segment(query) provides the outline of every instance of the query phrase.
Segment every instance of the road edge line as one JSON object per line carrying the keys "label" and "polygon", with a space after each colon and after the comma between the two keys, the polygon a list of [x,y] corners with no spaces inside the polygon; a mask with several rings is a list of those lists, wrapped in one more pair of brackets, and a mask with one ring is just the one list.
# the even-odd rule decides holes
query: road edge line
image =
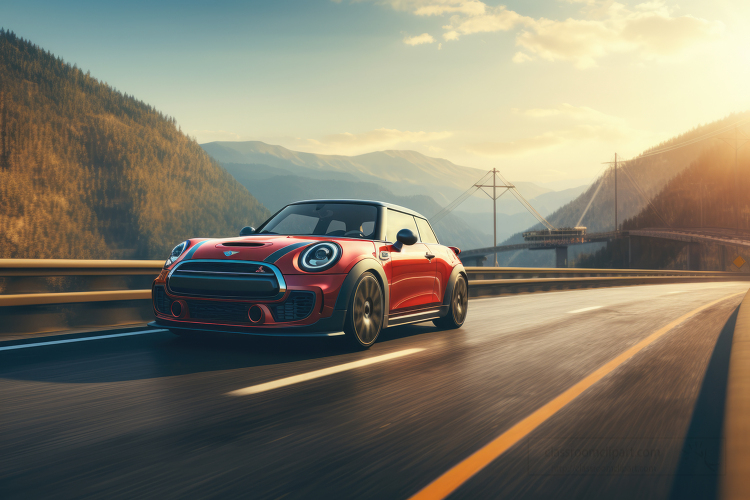
{"label": "road edge line", "polygon": [[679,317],[646,337],[594,371],[550,401],[542,406],[438,477],[414,495],[408,500],[439,500],[447,497],[492,462],[584,392],[618,367],[677,326],[701,312],[721,302],[747,292],[741,292],[728,295],[701,306]]}
{"label": "road edge line", "polygon": [[747,498],[750,487],[750,345],[750,291],[748,291],[739,308],[733,335],[728,371],[723,436],[723,447],[719,498],[730,500],[739,500]]}

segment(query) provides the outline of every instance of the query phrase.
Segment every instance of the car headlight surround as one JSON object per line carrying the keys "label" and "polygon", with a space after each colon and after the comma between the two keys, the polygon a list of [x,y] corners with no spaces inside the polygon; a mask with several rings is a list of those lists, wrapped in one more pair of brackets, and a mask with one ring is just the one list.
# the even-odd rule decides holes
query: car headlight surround
{"label": "car headlight surround", "polygon": [[168,267],[176,261],[188,247],[190,241],[185,241],[175,246],[164,264],[164,268]]}
{"label": "car headlight surround", "polygon": [[322,242],[311,245],[300,254],[299,263],[299,267],[303,270],[309,272],[318,272],[326,270],[330,268],[338,262],[341,257],[342,253],[341,247],[337,244],[332,242]]}

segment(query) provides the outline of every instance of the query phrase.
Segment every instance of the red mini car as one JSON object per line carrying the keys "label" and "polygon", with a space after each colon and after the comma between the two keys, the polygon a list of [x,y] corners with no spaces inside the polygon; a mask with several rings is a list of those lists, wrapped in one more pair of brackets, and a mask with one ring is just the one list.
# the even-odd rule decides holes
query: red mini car
{"label": "red mini car", "polygon": [[274,336],[345,336],[356,348],[367,348],[373,344],[383,328],[431,320],[442,328],[459,328],[466,318],[468,302],[468,278],[458,257],[459,249],[440,245],[427,219],[414,211],[387,203],[356,200],[311,200],[287,205],[258,228],[244,227],[239,238],[206,239],[195,238],[176,245],[151,289],[156,320],[150,324],[181,334],[188,332],[222,332]]}

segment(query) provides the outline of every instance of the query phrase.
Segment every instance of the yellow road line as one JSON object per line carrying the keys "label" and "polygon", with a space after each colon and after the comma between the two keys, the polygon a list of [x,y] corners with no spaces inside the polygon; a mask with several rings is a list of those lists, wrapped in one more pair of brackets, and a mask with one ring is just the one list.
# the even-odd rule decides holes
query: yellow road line
{"label": "yellow road line", "polygon": [[746,293],[741,292],[729,295],[704,305],[676,319],[648,336],[596,370],[552,400],[525,418],[443,474],[409,499],[412,500],[433,500],[444,499],[480,471],[578,396],[643,349],[657,340],[676,326],[706,309],[729,298]]}

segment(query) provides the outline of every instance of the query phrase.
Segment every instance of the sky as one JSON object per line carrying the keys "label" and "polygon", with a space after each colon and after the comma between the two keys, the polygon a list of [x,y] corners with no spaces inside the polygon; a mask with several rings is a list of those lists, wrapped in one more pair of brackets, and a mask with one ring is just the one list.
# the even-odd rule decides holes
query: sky
{"label": "sky", "polygon": [[258,140],[305,152],[352,155],[387,149],[408,149],[480,169],[498,168],[506,178],[564,188],[592,180],[615,154],[626,159],[692,128],[750,108],[750,3],[745,0],[626,1],[590,0],[487,1],[473,0],[400,0],[142,1],[108,2],[94,1],[6,0],[0,4],[0,25],[44,48],[121,91],[133,95],[176,119],[182,130],[202,143],[220,140]]}

